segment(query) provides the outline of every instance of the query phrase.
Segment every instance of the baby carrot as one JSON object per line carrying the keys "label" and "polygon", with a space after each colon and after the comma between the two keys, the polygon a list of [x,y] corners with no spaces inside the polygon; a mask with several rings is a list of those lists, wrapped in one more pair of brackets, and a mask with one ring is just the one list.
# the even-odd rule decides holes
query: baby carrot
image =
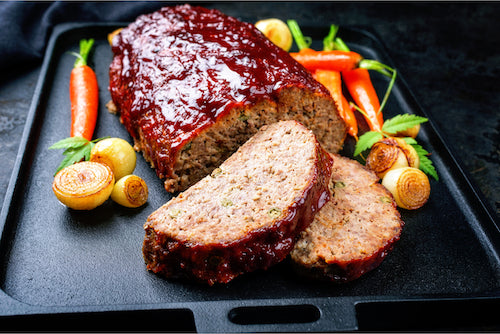
{"label": "baby carrot", "polygon": [[380,106],[380,102],[377,95],[370,78],[368,70],[360,68],[342,72],[342,78],[352,98],[359,108],[361,108],[363,114],[371,131],[381,131],[384,121]]}
{"label": "baby carrot", "polygon": [[329,90],[332,97],[336,105],[338,110],[341,117],[345,122],[348,128],[348,132],[352,137],[357,138],[358,130],[357,120],[356,119],[353,111],[350,106],[348,102],[342,93],[342,88],[341,77],[340,72],[336,71],[326,70],[316,70],[313,75],[317,81],[321,83]]}
{"label": "baby carrot", "polygon": [[[363,59],[358,68],[344,71],[342,71],[342,75],[343,81],[356,105],[356,109],[362,113],[371,131],[381,131],[384,121],[382,110],[392,89],[396,76],[396,71],[386,65],[374,60],[367,60]],[[383,100],[381,104],[373,85],[368,70],[375,70],[391,78],[390,82]],[[350,51],[348,47],[341,38],[334,38],[333,46],[343,51]]]}
{"label": "baby carrot", "polygon": [[297,52],[290,53],[290,55],[307,69],[313,71],[318,69],[338,71],[342,71],[351,70],[357,68],[362,60],[362,56],[356,52],[336,50],[331,50],[327,51],[319,51]]}
{"label": "baby carrot", "polygon": [[318,51],[311,49],[310,45],[312,41],[309,37],[304,36],[298,24],[295,20],[288,20],[287,23],[299,50],[299,52],[290,52],[291,56],[306,68],[312,72],[318,69],[338,71],[348,70],[357,68],[359,63],[362,59],[360,54],[353,52],[348,52],[336,50]]}
{"label": "baby carrot", "polygon": [[[361,56],[353,52],[334,51],[332,47],[328,47],[328,50],[320,51],[316,51],[310,48],[311,39],[303,35],[298,24],[295,20],[288,20],[287,23],[299,50],[299,53],[290,53],[294,58],[311,72],[314,78],[328,89],[335,103],[341,117],[347,125],[348,133],[352,136],[357,139],[358,128],[356,119],[354,113],[346,99],[342,93],[342,87],[340,71],[358,67],[355,63],[361,61]],[[332,24],[329,34],[323,42],[328,43],[332,42],[338,28]],[[327,49],[326,43],[324,48]]]}
{"label": "baby carrot", "polygon": [[80,40],[80,50],[78,54],[74,53],[77,57],[70,76],[70,86],[71,118],[71,129],[70,136],[73,137],[79,136],[91,141],[96,124],[98,107],[98,86],[96,76],[93,70],[87,64],[87,58],[94,41],[93,39],[85,40]]}
{"label": "baby carrot", "polygon": [[[343,80],[356,104],[355,108],[362,113],[372,131],[380,131],[384,122],[382,112],[397,75],[395,70],[375,60],[364,59],[360,54],[351,51],[341,38],[335,37],[339,26],[331,25],[329,34],[323,41],[324,51],[316,51],[309,48],[311,42],[310,38],[304,36],[295,20],[288,20],[287,22],[300,52],[290,53],[292,57],[313,73],[320,71],[328,71],[341,72]],[[349,133],[354,132],[354,123],[347,121],[353,109],[343,107],[348,101],[343,97],[340,84],[335,90],[329,80],[335,80],[326,76],[322,78],[316,73],[317,80],[323,83],[330,91],[343,118],[351,129]],[[374,70],[391,78],[390,82],[382,103],[379,100],[370,78],[368,70]]]}

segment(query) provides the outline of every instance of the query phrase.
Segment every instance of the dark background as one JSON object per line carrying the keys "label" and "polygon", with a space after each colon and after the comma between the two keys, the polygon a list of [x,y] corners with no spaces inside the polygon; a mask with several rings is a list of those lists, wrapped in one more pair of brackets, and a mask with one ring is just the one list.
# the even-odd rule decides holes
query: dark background
{"label": "dark background", "polygon": [[[223,12],[249,22],[268,17],[295,18],[301,25],[324,26],[335,23],[341,26],[367,26],[381,37],[398,69],[408,83],[422,107],[436,122],[437,127],[461,164],[484,195],[489,206],[498,218],[500,210],[500,108],[500,89],[498,83],[500,76],[499,30],[500,26],[500,2],[446,2],[442,3],[398,2],[222,2],[209,4],[200,2],[198,4],[219,9]],[[156,10],[167,2],[0,2],[0,64],[1,78],[0,85],[0,202],[3,202],[40,69],[45,48],[53,28],[57,23],[72,22],[133,21],[137,15]]]}
{"label": "dark background", "polygon": [[[222,2],[209,4],[199,2],[204,6],[218,9],[227,14],[248,22],[271,17],[285,19],[294,18],[303,26],[328,26],[331,22],[343,26],[363,26],[378,34],[387,48],[395,64],[426,113],[432,116],[435,125],[466,172],[482,192],[493,213],[500,217],[499,172],[500,152],[499,119],[500,91],[498,83],[500,76],[499,32],[500,3],[492,2],[474,3],[368,2]],[[55,25],[65,22],[128,22],[134,20],[137,15],[153,11],[169,3],[159,2],[0,2],[0,202],[3,202],[18,150],[49,37]],[[482,310],[470,304],[458,317],[467,317],[469,311]],[[440,309],[427,309],[428,313],[440,313]]]}

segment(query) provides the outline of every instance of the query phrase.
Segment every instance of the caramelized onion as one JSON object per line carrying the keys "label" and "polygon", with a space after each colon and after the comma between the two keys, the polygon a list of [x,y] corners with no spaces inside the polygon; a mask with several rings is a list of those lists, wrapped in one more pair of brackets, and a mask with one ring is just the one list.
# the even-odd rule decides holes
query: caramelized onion
{"label": "caramelized onion", "polygon": [[405,209],[412,210],[422,207],[427,201],[430,195],[430,184],[428,178],[425,173],[418,169],[410,167],[406,167],[389,171],[382,180],[382,184],[392,193],[398,206]]}
{"label": "caramelized onion", "polygon": [[397,138],[384,138],[373,145],[366,161],[366,166],[375,172],[379,178],[383,178],[388,171],[404,167],[411,167],[418,168],[420,163],[418,155],[415,149],[410,145],[406,143],[403,139]]}
{"label": "caramelized onion", "polygon": [[420,159],[417,152],[414,147],[407,143],[407,142],[400,138],[389,138],[387,139],[392,139],[396,141],[397,145],[402,149],[407,159],[409,168],[410,167],[416,168],[418,169],[420,165]]}
{"label": "caramelized onion", "polygon": [[84,161],[66,167],[57,173],[54,179],[52,187],[54,193],[60,202],[73,209],[80,210],[90,210],[95,208],[103,203],[109,198],[113,188],[115,179],[112,170],[106,165],[94,162]]}
{"label": "caramelized onion", "polygon": [[111,194],[111,199],[117,203],[121,205],[126,207],[133,208],[139,207],[143,205],[147,202],[148,196],[148,188],[144,180],[138,176],[134,175],[127,175],[118,180],[115,185]]}
{"label": "caramelized onion", "polygon": [[366,164],[367,167],[375,172],[379,178],[383,178],[387,172],[393,169],[404,167],[408,167],[408,162],[405,155],[403,150],[394,142],[386,142],[384,138],[384,140],[378,142],[373,145],[369,154],[367,157]]}
{"label": "caramelized onion", "polygon": [[111,169],[117,181],[124,176],[130,174],[134,171],[136,164],[136,154],[132,146],[126,141],[120,138],[106,138],[96,143],[92,150],[91,149],[90,161],[99,162],[108,165]]}
{"label": "caramelized onion", "polygon": [[256,28],[262,32],[269,40],[279,47],[286,51],[289,51],[291,47],[293,42],[293,38],[291,33],[286,23],[276,18],[271,18],[269,19],[261,20],[255,23]]}

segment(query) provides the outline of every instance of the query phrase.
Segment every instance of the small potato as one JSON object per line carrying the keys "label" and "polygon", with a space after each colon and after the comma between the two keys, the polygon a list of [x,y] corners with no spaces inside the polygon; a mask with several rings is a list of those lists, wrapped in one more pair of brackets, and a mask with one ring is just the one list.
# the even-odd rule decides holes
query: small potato
{"label": "small potato", "polygon": [[121,178],[126,175],[132,174],[136,165],[136,153],[131,145],[123,139],[119,138],[108,138],[97,142],[91,151],[90,157],[90,161],[103,163],[109,166],[113,172],[117,181]]}
{"label": "small potato", "polygon": [[144,180],[138,176],[134,175],[127,175],[118,180],[115,185],[111,194],[111,199],[117,203],[121,205],[126,207],[133,208],[139,207],[143,205],[147,202],[148,196],[148,188]]}

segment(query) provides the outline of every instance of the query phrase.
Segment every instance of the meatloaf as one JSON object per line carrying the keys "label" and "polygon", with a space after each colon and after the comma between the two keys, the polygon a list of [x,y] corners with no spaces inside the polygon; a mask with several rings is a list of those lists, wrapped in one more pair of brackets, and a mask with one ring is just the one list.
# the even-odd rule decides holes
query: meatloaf
{"label": "meatloaf", "polygon": [[240,274],[270,267],[285,258],[293,248],[299,233],[311,223],[315,214],[329,199],[328,183],[332,161],[330,156],[320,145],[311,131],[295,121],[283,121],[265,126],[213,172],[151,214],[145,224],[145,239],[143,245],[144,258],[149,270],[167,277],[185,277],[210,284],[229,282]]}
{"label": "meatloaf", "polygon": [[350,281],[375,268],[380,264],[399,238],[404,224],[397,209],[391,193],[379,183],[378,177],[370,170],[353,160],[335,155],[333,160],[332,175],[329,186],[332,193],[330,201],[317,213],[313,222],[301,235],[290,255],[293,262],[300,272],[313,277],[340,282]]}
{"label": "meatloaf", "polygon": [[285,52],[271,42],[251,24],[245,23],[214,10],[186,5],[166,7],[156,12],[141,16],[112,39],[112,50],[114,54],[109,73],[110,79],[109,88],[114,106],[120,114],[120,119],[134,140],[136,149],[141,150],[160,178],[165,180],[165,188],[171,192],[182,190],[207,175],[255,133],[263,125],[282,120],[295,119],[311,129],[327,150],[335,153],[341,148],[346,132],[345,124],[341,119],[327,89],[315,80],[308,71]]}

